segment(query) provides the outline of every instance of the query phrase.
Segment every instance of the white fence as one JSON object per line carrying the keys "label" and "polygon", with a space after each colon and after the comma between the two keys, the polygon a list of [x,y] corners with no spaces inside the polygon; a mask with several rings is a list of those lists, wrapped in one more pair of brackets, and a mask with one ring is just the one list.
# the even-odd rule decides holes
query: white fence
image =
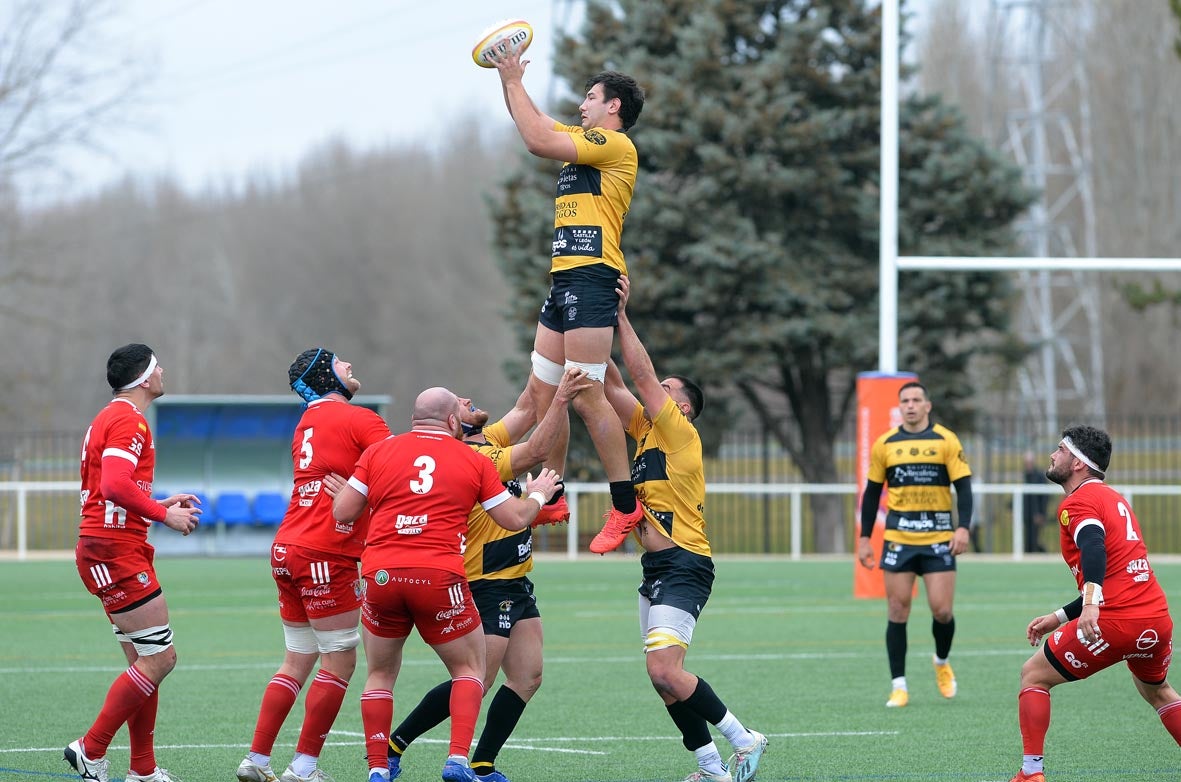
{"label": "white fence", "polygon": [[[788,523],[790,540],[790,559],[799,561],[803,556],[804,497],[815,494],[832,494],[852,497],[859,488],[850,483],[830,484],[791,484],[707,483],[708,494],[741,494],[758,497],[771,496],[787,496],[789,501]],[[15,555],[18,560],[26,560],[29,554],[29,496],[38,493],[78,493],[79,484],[73,481],[41,482],[0,481],[0,495],[13,494],[14,501],[10,506],[9,518],[0,519],[0,523],[15,525]],[[1024,556],[1024,526],[1022,522],[1023,501],[1025,494],[1044,494],[1056,499],[1062,497],[1061,489],[1056,486],[1018,483],[990,484],[973,484],[973,494],[976,498],[992,495],[1011,496],[1009,511],[1012,522],[1012,559],[1020,561]],[[578,499],[580,494],[606,494],[606,486],[600,483],[573,482],[565,485],[572,514],[566,532],[566,558],[573,560],[580,556],[579,536]],[[1181,496],[1181,485],[1114,485],[1134,507],[1137,496]],[[857,525],[858,518],[849,519],[849,525]]]}

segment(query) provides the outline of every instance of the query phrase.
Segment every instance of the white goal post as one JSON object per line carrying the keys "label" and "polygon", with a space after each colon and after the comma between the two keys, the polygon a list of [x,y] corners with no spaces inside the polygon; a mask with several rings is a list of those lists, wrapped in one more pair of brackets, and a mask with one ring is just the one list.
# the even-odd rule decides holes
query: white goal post
{"label": "white goal post", "polygon": [[1104,271],[1127,272],[1135,271],[1158,272],[1181,271],[1181,258],[1088,258],[1066,257],[999,257],[993,258],[940,256],[924,257],[898,257],[898,220],[899,99],[899,0],[882,0],[882,74],[880,120],[880,256],[879,371],[890,374],[897,373],[897,352],[898,270],[979,271]]}

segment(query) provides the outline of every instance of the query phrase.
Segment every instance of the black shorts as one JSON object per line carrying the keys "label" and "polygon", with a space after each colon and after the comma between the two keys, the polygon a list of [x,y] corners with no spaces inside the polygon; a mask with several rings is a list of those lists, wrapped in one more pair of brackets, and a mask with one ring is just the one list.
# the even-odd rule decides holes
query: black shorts
{"label": "black shorts", "polygon": [[513,626],[522,619],[541,618],[533,591],[533,583],[526,577],[511,579],[483,579],[470,582],[469,586],[477,609],[480,615],[485,634],[509,637]]}
{"label": "black shorts", "polygon": [[920,576],[929,573],[956,571],[956,558],[951,554],[949,542],[924,545],[909,545],[885,541],[880,565],[883,571],[892,572],[913,572]]}
{"label": "black shorts", "polygon": [[647,552],[642,555],[643,580],[638,590],[639,594],[648,599],[652,605],[667,605],[686,611],[697,620],[710,595],[715,574],[712,559],[678,547],[674,546],[661,551]]}
{"label": "black shorts", "polygon": [[543,303],[539,317],[540,324],[551,330],[562,333],[580,328],[615,327],[618,321],[618,296],[615,291],[621,273],[613,267],[599,263],[553,273],[550,293]]}

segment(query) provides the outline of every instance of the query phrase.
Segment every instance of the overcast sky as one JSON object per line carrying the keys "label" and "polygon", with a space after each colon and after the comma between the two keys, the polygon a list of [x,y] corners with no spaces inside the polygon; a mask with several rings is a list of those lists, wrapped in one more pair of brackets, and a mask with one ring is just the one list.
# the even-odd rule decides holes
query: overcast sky
{"label": "overcast sky", "polygon": [[115,160],[71,155],[80,190],[120,177],[124,172],[143,174],[171,172],[188,188],[238,178],[250,171],[286,171],[318,143],[339,136],[364,147],[386,144],[432,143],[446,124],[467,113],[479,114],[500,131],[511,128],[495,71],[477,68],[469,54],[484,28],[506,18],[525,19],[535,27],[535,40],[526,57],[532,60],[524,82],[539,104],[549,95],[553,17],[568,17],[571,3],[554,0],[515,0],[511,3],[453,0],[118,0],[111,32],[152,63],[154,72],[145,117],[137,131],[119,135],[111,146]]}
{"label": "overcast sky", "polygon": [[[573,0],[516,0],[493,3],[468,0],[115,0],[116,16],[109,32],[153,68],[149,101],[136,131],[118,134],[109,144],[113,160],[92,155],[70,155],[69,167],[77,176],[71,187],[41,185],[32,200],[56,200],[131,175],[171,174],[190,190],[237,181],[251,172],[286,173],[316,145],[336,136],[362,148],[384,145],[436,144],[448,124],[469,113],[486,119],[489,129],[499,133],[511,128],[495,71],[477,68],[469,54],[485,27],[507,18],[525,19],[536,29],[525,85],[544,109],[551,94],[552,45],[555,26],[574,29],[581,4]],[[930,0],[908,0],[911,11],[924,8]]]}

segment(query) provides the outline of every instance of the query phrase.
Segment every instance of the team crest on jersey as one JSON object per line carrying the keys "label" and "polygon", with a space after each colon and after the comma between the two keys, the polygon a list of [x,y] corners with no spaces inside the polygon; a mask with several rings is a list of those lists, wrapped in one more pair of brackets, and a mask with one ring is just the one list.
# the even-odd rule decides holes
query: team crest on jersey
{"label": "team crest on jersey", "polygon": [[1068,511],[1064,508],[1060,513],[1060,522],[1062,526],[1069,526],[1070,520]]}
{"label": "team crest on jersey", "polygon": [[358,598],[363,598],[365,591],[365,582],[361,579],[357,579],[354,583],[353,587],[355,596]]}
{"label": "team crest on jersey", "polygon": [[607,140],[605,136],[600,132],[596,130],[589,130],[584,133],[584,138],[590,143],[601,146],[606,144]]}
{"label": "team crest on jersey", "polygon": [[498,608],[499,612],[508,612],[512,608],[513,602],[512,600],[504,600],[499,603]]}
{"label": "team crest on jersey", "polygon": [[389,575],[387,571],[383,570],[378,570],[374,577],[374,581],[377,585],[382,586],[386,585],[389,581]]}
{"label": "team crest on jersey", "polygon": [[139,572],[136,577],[138,582],[145,586],[149,584],[150,580],[149,575],[145,572]]}

